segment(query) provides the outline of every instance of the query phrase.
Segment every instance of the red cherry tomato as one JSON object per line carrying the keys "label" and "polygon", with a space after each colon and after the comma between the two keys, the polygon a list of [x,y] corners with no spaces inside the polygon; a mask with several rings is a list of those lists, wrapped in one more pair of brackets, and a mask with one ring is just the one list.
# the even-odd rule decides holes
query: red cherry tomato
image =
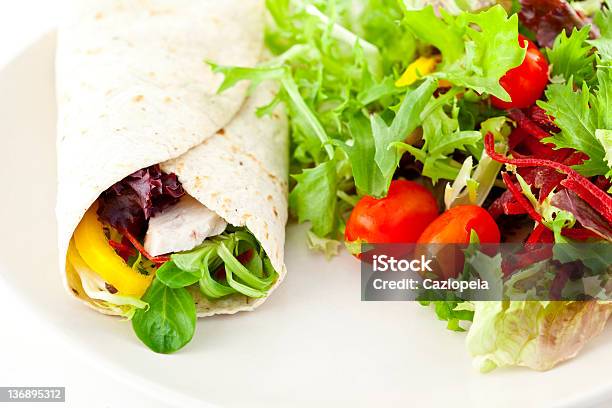
{"label": "red cherry tomato", "polygon": [[[430,224],[418,239],[415,257],[423,255],[434,260],[432,271],[434,276],[440,279],[455,278],[461,274],[465,261],[462,247],[449,244],[469,244],[472,229],[476,232],[481,243],[494,244],[500,242],[500,233],[497,224],[488,212],[480,207],[471,205],[455,207],[445,212]],[[484,252],[489,252],[492,248],[482,248]]]}
{"label": "red cherry tomato", "polygon": [[474,230],[478,235],[480,243],[500,243],[500,232],[496,222],[486,210],[478,206],[471,205],[453,207],[438,217],[429,225],[418,239],[418,244],[468,244],[470,241],[471,230]]}
{"label": "red cherry tomato", "polygon": [[379,199],[368,196],[363,197],[354,208],[348,220],[345,232],[345,241],[350,242],[383,243],[414,243],[425,229],[438,215],[438,207],[435,199],[429,190],[417,183],[404,180],[395,180],[391,183],[387,197]]}
{"label": "red cherry tomato", "polygon": [[526,40],[528,44],[525,59],[521,65],[509,71],[501,78],[500,83],[504,89],[508,92],[511,98],[511,102],[505,102],[495,97],[491,98],[493,106],[499,109],[526,108],[534,104],[541,96],[548,82],[548,74],[549,66],[545,58],[534,43],[523,36],[519,34],[519,42],[522,48]]}

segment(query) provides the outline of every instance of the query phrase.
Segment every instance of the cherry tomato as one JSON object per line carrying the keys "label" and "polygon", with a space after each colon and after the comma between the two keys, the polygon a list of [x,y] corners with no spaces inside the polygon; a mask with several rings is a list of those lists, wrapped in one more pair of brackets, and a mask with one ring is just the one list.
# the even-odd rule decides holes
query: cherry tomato
{"label": "cherry tomato", "polygon": [[500,243],[500,231],[495,221],[489,213],[484,209],[478,206],[472,205],[456,206],[448,210],[434,220],[424,231],[418,239],[418,244],[468,244],[470,241],[471,229],[477,233],[481,243]]}
{"label": "cherry tomato", "polygon": [[350,243],[355,242],[378,243],[414,243],[425,229],[438,215],[438,207],[435,199],[429,190],[415,182],[403,180],[393,180],[386,197],[379,199],[368,196],[363,197],[354,208],[348,220],[345,232],[345,240]]}
{"label": "cherry tomato", "polygon": [[495,97],[491,97],[493,106],[499,109],[526,108],[534,104],[541,96],[548,82],[548,74],[549,66],[545,58],[534,43],[523,36],[519,34],[519,42],[522,47],[527,40],[527,49],[525,59],[521,65],[509,71],[501,78],[500,83],[504,89],[508,92],[512,100],[511,102],[505,102]]}
{"label": "cherry tomato", "polygon": [[[500,243],[500,232],[496,223],[489,213],[480,207],[472,205],[453,207],[438,217],[429,225],[418,239],[415,257],[423,255],[434,260],[432,273],[440,279],[456,278],[462,272],[465,259],[461,246],[449,244],[469,244],[472,229],[478,234],[480,243],[487,244]],[[491,248],[481,248],[485,253],[490,252]],[[493,256],[495,251],[489,255]]]}

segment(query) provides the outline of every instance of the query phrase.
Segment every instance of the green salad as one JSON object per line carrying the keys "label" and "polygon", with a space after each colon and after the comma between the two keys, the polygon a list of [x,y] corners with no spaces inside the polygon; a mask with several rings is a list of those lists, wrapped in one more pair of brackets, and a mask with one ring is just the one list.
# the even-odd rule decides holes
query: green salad
{"label": "green salad", "polygon": [[[279,104],[285,104],[291,120],[291,172],[290,209],[299,222],[310,222],[307,245],[330,256],[337,254],[343,241],[350,252],[358,256],[363,243],[469,243],[475,233],[481,243],[520,242],[529,243],[612,242],[612,50],[611,3],[607,1],[524,0],[503,2],[451,1],[439,6],[436,1],[334,0],[266,0],[270,18],[265,38],[272,57],[255,68],[210,65],[225,76],[220,93],[245,80],[254,88],[264,81],[278,81],[281,91],[269,105],[259,107],[258,115],[267,115]],[[588,340],[600,332],[612,311],[610,303],[525,301],[467,302],[454,300],[433,303],[435,313],[453,330],[468,330],[467,347],[481,371],[514,364],[544,370],[576,354]]]}

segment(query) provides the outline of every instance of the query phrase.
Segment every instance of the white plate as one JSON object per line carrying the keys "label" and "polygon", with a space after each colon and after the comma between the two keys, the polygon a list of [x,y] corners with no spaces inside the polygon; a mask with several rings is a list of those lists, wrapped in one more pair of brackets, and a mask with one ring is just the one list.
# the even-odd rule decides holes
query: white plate
{"label": "white plate", "polygon": [[145,348],[132,333],[129,323],[97,314],[73,300],[63,291],[56,265],[57,258],[54,213],[55,187],[55,108],[53,86],[54,35],[48,35],[32,46],[0,73],[0,150],[2,157],[0,192],[0,272],[5,282],[51,326],[65,334],[75,350],[91,357],[116,377],[129,381],[168,402],[181,406],[212,404],[231,406],[309,405],[318,401],[353,406],[362,405],[509,406],[580,406],[600,404],[612,395],[612,327],[590,344],[578,358],[547,373],[532,372],[524,369],[499,370],[487,375],[476,372],[464,347],[464,335],[447,331],[430,310],[411,303],[366,303],[360,301],[359,264],[347,254],[328,262],[322,257],[308,252],[303,241],[304,228],[289,227],[286,257],[289,273],[282,287],[257,312],[200,320],[194,340],[179,353],[169,356],[156,355]]}

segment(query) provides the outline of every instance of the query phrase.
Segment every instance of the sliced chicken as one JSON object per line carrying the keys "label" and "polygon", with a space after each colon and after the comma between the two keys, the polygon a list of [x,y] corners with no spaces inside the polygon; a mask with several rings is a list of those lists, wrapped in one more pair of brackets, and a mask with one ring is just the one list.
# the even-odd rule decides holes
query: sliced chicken
{"label": "sliced chicken", "polygon": [[227,222],[191,196],[185,195],[176,205],[172,206],[149,220],[149,226],[145,238],[144,246],[149,253],[154,256],[189,250],[201,244],[206,238],[220,234],[227,228]]}

